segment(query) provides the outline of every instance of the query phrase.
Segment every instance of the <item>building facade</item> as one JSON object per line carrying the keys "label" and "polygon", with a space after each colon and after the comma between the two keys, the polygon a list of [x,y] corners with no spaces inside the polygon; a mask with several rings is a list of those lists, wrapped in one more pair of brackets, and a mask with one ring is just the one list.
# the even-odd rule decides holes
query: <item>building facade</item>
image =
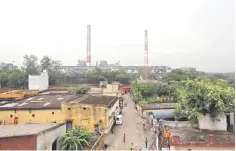
{"label": "building facade", "polygon": [[114,96],[77,95],[60,94],[41,94],[36,96],[32,97],[13,103],[0,106],[0,120],[2,124],[14,124],[37,123],[67,123],[67,129],[72,128],[78,125],[84,126],[86,128],[91,132],[97,131],[99,126],[100,131],[105,130],[103,131],[108,132],[111,126],[113,118],[117,114],[113,114],[119,111],[119,101],[118,97]]}
{"label": "building facade", "polygon": [[60,137],[64,135],[66,131],[66,127],[65,124],[48,123],[46,124],[28,124],[8,125],[1,125],[0,128],[0,150],[56,150],[60,148],[58,143],[60,138]]}
{"label": "building facade", "polygon": [[65,121],[67,122],[67,126],[70,127],[75,127],[76,125],[80,125],[86,128],[91,132],[98,131],[96,132],[100,132],[102,131],[106,133],[109,132],[110,129],[114,121],[113,120],[119,110],[119,100],[117,97],[107,96],[84,96],[73,101],[67,102],[63,102],[61,108],[62,113],[65,117]]}

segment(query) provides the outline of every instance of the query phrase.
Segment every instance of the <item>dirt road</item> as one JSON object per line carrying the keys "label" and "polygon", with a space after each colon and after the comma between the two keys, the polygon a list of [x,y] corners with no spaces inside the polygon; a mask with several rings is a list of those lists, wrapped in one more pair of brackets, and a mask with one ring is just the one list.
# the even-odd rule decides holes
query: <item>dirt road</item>
{"label": "dirt road", "polygon": [[[119,125],[115,126],[114,133],[113,135],[111,132],[105,136],[105,143],[108,144],[108,149],[113,150],[123,150],[130,149],[130,144],[133,143],[135,147],[140,148],[145,148],[145,139],[147,136],[148,140],[148,146],[150,146],[153,141],[152,138],[150,130],[144,131],[143,128],[142,121],[141,117],[135,109],[134,106],[134,102],[129,98],[131,97],[127,94],[125,95],[124,96],[124,103],[127,102],[127,107],[124,107],[122,112],[123,116],[123,125]],[[126,141],[124,144],[123,140],[123,137],[124,133],[126,136]]]}

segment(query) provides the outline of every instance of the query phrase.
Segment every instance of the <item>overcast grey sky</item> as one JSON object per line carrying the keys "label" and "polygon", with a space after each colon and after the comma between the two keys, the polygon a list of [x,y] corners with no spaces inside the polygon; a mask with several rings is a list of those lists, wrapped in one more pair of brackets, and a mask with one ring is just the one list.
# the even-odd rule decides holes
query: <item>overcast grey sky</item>
{"label": "overcast grey sky", "polygon": [[144,30],[147,29],[149,36],[149,65],[167,65],[173,68],[180,67],[195,67],[199,70],[214,72],[226,72],[234,70],[235,53],[234,48],[234,0],[115,0],[72,0],[68,1],[54,0],[42,0],[38,1],[32,0],[0,0],[0,62],[10,62],[15,61],[17,65],[22,64],[23,54],[35,54],[41,59],[45,54],[57,60],[61,60],[64,65],[76,65],[78,59],[85,59],[86,55],[86,28],[89,23],[91,26],[92,46],[91,50],[92,56],[92,65],[98,60],[108,60],[109,63],[116,63],[119,59],[122,65],[143,65],[144,61]]}

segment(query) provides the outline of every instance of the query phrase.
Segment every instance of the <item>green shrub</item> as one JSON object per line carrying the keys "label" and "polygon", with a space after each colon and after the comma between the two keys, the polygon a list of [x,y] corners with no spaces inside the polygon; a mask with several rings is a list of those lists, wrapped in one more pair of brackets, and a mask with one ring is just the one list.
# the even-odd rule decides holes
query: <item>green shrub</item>
{"label": "green shrub", "polygon": [[140,101],[139,104],[148,104],[148,102],[146,101]]}

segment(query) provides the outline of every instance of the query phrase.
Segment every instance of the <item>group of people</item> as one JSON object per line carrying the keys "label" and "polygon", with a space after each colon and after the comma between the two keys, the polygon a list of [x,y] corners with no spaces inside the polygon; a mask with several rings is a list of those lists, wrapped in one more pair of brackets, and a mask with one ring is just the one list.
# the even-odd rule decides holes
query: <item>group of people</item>
{"label": "group of people", "polygon": [[[135,148],[133,143],[131,143],[130,146],[130,150],[133,151],[134,149],[138,150],[136,149],[142,150],[142,148]],[[145,138],[145,146],[147,149],[148,140],[149,139]]]}
{"label": "group of people", "polygon": [[[131,151],[135,149],[137,148],[135,148],[133,143],[130,144],[130,149]],[[147,148],[148,143],[148,139],[146,137],[145,139],[145,147]],[[123,137],[123,141],[125,144],[126,138],[125,140],[126,135],[124,133]],[[140,149],[142,149],[141,147]]]}

